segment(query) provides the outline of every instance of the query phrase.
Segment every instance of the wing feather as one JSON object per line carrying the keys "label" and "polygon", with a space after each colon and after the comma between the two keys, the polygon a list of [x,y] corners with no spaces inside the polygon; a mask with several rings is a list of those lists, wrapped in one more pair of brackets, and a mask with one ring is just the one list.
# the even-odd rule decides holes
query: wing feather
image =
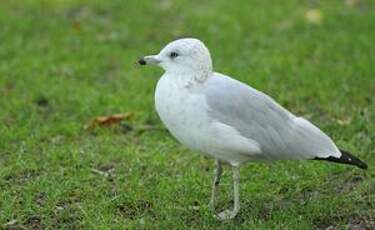
{"label": "wing feather", "polygon": [[210,109],[209,113],[211,118],[234,128],[242,135],[247,138],[254,140],[258,143],[262,151],[263,158],[272,160],[279,159],[311,159],[315,157],[339,156],[341,154],[330,138],[319,129],[308,121],[302,118],[297,117],[278,104],[269,96],[236,80],[221,74],[216,73],[205,82],[204,92],[208,105]]}

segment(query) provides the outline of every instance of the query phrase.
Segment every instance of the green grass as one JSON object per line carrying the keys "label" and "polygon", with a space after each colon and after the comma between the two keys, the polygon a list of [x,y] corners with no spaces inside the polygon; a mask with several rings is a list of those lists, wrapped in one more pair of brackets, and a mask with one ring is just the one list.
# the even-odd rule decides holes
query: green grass
{"label": "green grass", "polygon": [[[0,4],[0,228],[101,229],[142,228],[165,229],[203,228],[298,229],[365,227],[372,228],[375,224],[375,27],[375,6],[373,0],[362,1],[353,7],[348,7],[341,1],[321,1],[318,6],[323,16],[321,23],[316,25],[307,22],[303,16],[309,8],[307,1],[225,1],[173,1],[169,0],[151,1],[78,1],[68,0],[44,1],[30,0],[20,1],[2,0]],[[351,151],[370,164],[367,172],[348,166],[309,161],[299,162],[280,162],[269,164],[248,164],[241,169],[241,213],[235,220],[222,223],[213,218],[207,207],[211,187],[213,160],[205,158],[181,146],[164,129],[154,109],[153,100],[154,87],[163,70],[152,68],[141,68],[134,64],[139,57],[156,52],[169,41],[182,36],[194,36],[204,41],[211,50],[216,71],[226,73],[267,93],[294,113],[307,117],[330,135],[340,147]],[[134,118],[109,127],[101,127],[87,130],[83,127],[98,116],[123,112],[134,112]],[[229,171],[226,167],[218,207],[231,206],[231,180]],[[95,173],[93,169],[110,173],[108,177]]]}

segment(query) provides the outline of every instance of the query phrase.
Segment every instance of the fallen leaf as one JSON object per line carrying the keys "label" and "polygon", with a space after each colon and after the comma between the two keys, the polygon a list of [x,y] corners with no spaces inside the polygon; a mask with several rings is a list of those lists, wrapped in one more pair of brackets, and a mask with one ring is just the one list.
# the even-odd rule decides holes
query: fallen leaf
{"label": "fallen leaf", "polygon": [[109,126],[119,122],[125,119],[127,119],[131,118],[134,114],[133,112],[128,112],[126,113],[116,114],[108,116],[101,116],[97,117],[89,124],[84,127],[86,129],[94,128],[95,127],[99,125],[102,126]]}
{"label": "fallen leaf", "polygon": [[320,24],[322,21],[323,17],[321,11],[318,9],[311,9],[305,12],[305,19],[308,23],[315,24]]}

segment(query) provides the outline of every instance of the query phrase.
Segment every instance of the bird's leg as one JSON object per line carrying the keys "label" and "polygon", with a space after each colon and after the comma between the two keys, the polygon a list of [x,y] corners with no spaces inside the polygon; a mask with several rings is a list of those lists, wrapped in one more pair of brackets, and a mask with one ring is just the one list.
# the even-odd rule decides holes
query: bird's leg
{"label": "bird's leg", "polygon": [[221,220],[226,220],[233,219],[238,213],[240,209],[239,190],[240,181],[240,177],[239,166],[232,166],[233,174],[233,182],[234,202],[234,206],[233,210],[225,210],[218,214],[217,217]]}
{"label": "bird's leg", "polygon": [[212,192],[210,201],[209,206],[212,211],[216,210],[215,209],[215,206],[216,196],[218,189],[221,177],[222,171],[222,165],[220,161],[218,160],[216,160],[215,165],[216,166],[215,170],[215,174],[212,188]]}

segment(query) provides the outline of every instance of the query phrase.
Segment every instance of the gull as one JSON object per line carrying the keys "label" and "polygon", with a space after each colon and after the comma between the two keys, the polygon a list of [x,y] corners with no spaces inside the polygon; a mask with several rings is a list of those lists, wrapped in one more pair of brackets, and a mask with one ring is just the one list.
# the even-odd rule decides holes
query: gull
{"label": "gull", "polygon": [[322,160],[352,165],[366,170],[367,165],[359,159],[351,154],[338,148],[329,136],[307,120],[301,117],[297,117],[277,103],[269,96],[247,85],[228,76],[213,71],[211,55],[208,49],[202,41],[194,38],[184,38],[169,42],[158,54],[143,57],[137,62],[141,65],[147,64],[160,66],[165,72],[158,81],[155,92],[155,104],[158,115],[171,134],[180,142],[187,147],[204,155],[212,157],[216,160],[215,174],[209,206],[215,212],[215,202],[222,171],[223,162],[232,166],[233,180],[234,206],[232,210],[225,210],[214,216],[222,220],[233,219],[238,213],[240,209],[239,189],[240,185],[240,166],[247,162],[286,160],[303,160],[307,159]]}

